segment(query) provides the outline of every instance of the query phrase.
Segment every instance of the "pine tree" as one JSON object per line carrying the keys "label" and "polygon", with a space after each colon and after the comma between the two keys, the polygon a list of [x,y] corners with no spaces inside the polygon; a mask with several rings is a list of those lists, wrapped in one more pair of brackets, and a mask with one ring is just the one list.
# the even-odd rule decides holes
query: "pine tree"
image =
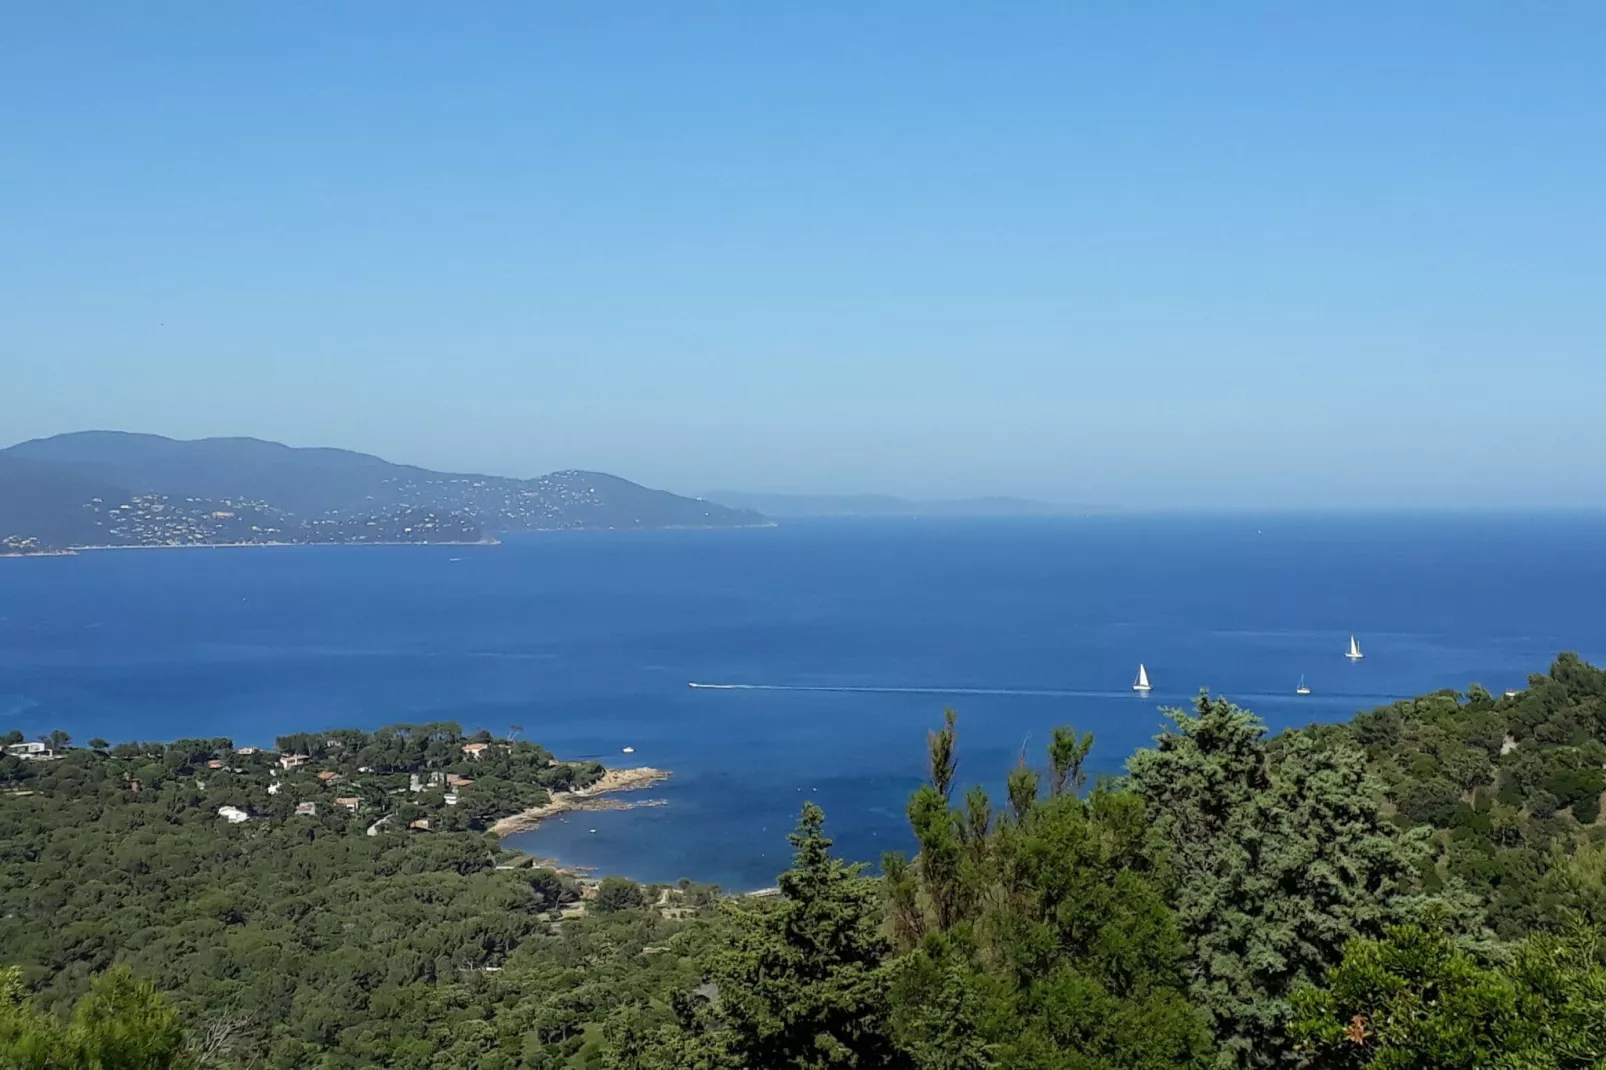
{"label": "pine tree", "polygon": [[24,996],[16,968],[0,972],[0,1065],[15,1070],[53,1070],[57,1068],[82,1068],[86,1070],[184,1070],[197,1065],[176,1011],[148,984],[136,980],[124,969],[115,969],[94,979],[90,992],[79,1001],[67,1023],[33,1006]]}
{"label": "pine tree", "polygon": [[1048,795],[1040,793],[1041,777],[1022,762],[1009,777],[1010,811],[996,816],[984,790],[972,788],[961,808],[950,809],[938,783],[953,751],[955,726],[952,717],[932,739],[933,781],[912,797],[908,813],[920,847],[914,863],[890,856],[885,865],[890,928],[906,951],[897,961],[892,1015],[898,1039],[923,1070],[1068,1070],[1072,1068],[1154,1068],[1202,1065],[1210,1050],[1208,1034],[1183,994],[1182,945],[1141,851],[1144,826],[1137,798],[1100,790],[1084,801],[1073,792],[1093,737],[1057,729],[1049,749]]}
{"label": "pine tree", "polygon": [[1339,961],[1345,941],[1354,935],[1375,936],[1399,917],[1395,887],[1411,870],[1415,848],[1382,819],[1377,802],[1382,790],[1367,774],[1359,753],[1298,738],[1272,763],[1259,719],[1222,699],[1200,694],[1193,714],[1168,710],[1177,728],[1158,737],[1156,748],[1138,752],[1129,763],[1129,784],[1145,800],[1167,862],[1171,899],[1188,952],[1190,987],[1195,1003],[1208,1011],[1222,1046],[1221,1065],[1269,1066],[1287,1055],[1288,996],[1297,985],[1316,982]]}
{"label": "pine tree", "polygon": [[861,875],[861,866],[847,864],[830,853],[831,841],[823,834],[824,812],[811,802],[804,807],[797,830],[789,838],[795,850],[794,865],[779,877],[780,902],[772,904],[727,903],[722,907],[733,932],[730,942],[714,951],[706,971],[715,993],[713,1000],[685,1001],[677,1009],[681,1026],[646,1039],[623,1025],[614,1028],[615,1064],[621,1067],[735,1067],[771,1070],[893,1070],[910,1065],[891,1040],[888,1019],[889,976],[883,962],[892,948],[882,933],[875,883]]}

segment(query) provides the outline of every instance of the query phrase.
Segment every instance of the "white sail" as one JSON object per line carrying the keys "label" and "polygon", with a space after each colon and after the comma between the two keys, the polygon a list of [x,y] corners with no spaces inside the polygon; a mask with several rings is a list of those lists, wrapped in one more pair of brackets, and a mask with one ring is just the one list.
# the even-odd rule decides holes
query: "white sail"
{"label": "white sail", "polygon": [[1353,660],[1364,657],[1360,649],[1357,640],[1353,634],[1350,638],[1349,648],[1345,656]]}
{"label": "white sail", "polygon": [[1145,666],[1140,663],[1136,680],[1133,686],[1133,690],[1138,691],[1147,691],[1151,689]]}
{"label": "white sail", "polygon": [[1300,678],[1298,686],[1296,689],[1296,695],[1307,695],[1311,692],[1306,684],[1304,675],[1302,674]]}

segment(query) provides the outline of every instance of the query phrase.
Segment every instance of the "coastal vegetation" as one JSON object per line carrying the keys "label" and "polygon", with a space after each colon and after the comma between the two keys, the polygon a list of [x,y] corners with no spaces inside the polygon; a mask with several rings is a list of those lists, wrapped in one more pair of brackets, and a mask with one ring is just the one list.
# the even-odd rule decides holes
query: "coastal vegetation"
{"label": "coastal vegetation", "polygon": [[[929,777],[907,804],[914,854],[882,858],[879,876],[832,854],[826,814],[806,805],[791,840],[796,855],[774,898],[724,897],[694,885],[648,888],[614,877],[597,884],[515,862],[489,829],[498,818],[597,782],[600,767],[560,763],[530,742],[473,738],[441,725],[281,738],[277,756],[223,754],[227,740],[62,749],[56,761],[0,760],[0,946],[11,965],[0,1000],[0,1064],[33,1065],[17,1053],[83,1043],[96,1006],[127,1008],[129,1036],[149,1030],[151,1058],[117,1065],[604,1067],[620,1070],[884,1067],[935,1070],[1209,1067],[1593,1067],[1606,1060],[1606,823],[1606,674],[1568,654],[1518,693],[1442,692],[1270,738],[1254,714],[1204,694],[1115,778],[1086,783],[1092,736],[1058,729],[1040,760],[1008,770],[998,799],[960,778],[959,721],[952,713],[928,739]],[[339,770],[363,809],[297,819],[306,775]],[[261,773],[296,792],[235,822],[218,816]],[[426,786],[435,772],[472,780],[452,807]],[[370,829],[380,809],[432,830]]]}
{"label": "coastal vegetation", "polygon": [[[275,752],[233,747],[228,739],[108,744],[67,750],[64,732],[49,741],[61,756],[53,760],[0,759],[0,947],[27,996],[28,1022],[61,1021],[115,967],[156,988],[193,1031],[218,1033],[210,1058],[285,1067],[430,1066],[444,1052],[465,1066],[549,1066],[582,1047],[593,1016],[680,976],[676,955],[644,968],[641,949],[667,944],[682,925],[656,910],[573,916],[588,890],[583,883],[503,849],[484,829],[498,817],[550,802],[550,794],[596,782],[603,770],[594,763],[563,763],[532,742],[465,735],[452,723],[282,736]],[[675,888],[650,892],[667,907],[707,891]]]}

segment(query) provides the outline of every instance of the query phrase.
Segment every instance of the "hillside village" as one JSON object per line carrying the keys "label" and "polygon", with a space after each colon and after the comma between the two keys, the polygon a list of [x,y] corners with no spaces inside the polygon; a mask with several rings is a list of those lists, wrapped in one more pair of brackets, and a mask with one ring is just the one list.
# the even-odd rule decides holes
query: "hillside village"
{"label": "hillside village", "polygon": [[604,473],[568,469],[531,479],[435,472],[338,449],[303,449],[247,438],[184,440],[117,432],[78,432],[0,447],[0,556],[21,556],[77,548],[308,544],[418,543],[455,544],[494,542],[497,533],[558,530],[751,527],[771,524],[760,514],[648,488]]}

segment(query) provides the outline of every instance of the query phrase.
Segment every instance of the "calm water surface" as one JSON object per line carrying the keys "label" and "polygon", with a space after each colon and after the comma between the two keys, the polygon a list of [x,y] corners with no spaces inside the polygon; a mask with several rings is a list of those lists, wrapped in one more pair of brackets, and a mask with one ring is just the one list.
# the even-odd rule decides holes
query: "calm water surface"
{"label": "calm water surface", "polygon": [[[689,876],[739,889],[769,885],[788,857],[784,838],[804,797],[821,802],[842,852],[865,860],[908,843],[902,803],[922,775],[924,735],[949,704],[960,711],[961,780],[996,784],[1023,745],[1035,760],[1051,726],[1066,723],[1096,732],[1095,771],[1113,771],[1162,724],[1158,706],[1184,702],[1206,685],[1261,713],[1273,727],[1344,718],[1360,708],[1442,687],[1516,687],[1564,648],[1606,660],[1606,517],[1258,517],[1232,516],[928,522],[815,522],[751,531],[540,535],[488,548],[325,547],[118,552],[0,561],[0,727],[122,739],[225,735],[259,745],[284,731],[438,719],[502,731],[511,723],[562,755],[670,768],[675,778],[645,795],[668,806],[577,815],[517,839],[524,849],[650,881]],[[1129,691],[1139,661],[1146,662],[1156,690],[1145,699]],[[1368,656],[1354,665],[1341,656],[1352,631]],[[747,687],[692,690],[689,681]],[[1302,673],[1314,694],[1293,696]]]}

